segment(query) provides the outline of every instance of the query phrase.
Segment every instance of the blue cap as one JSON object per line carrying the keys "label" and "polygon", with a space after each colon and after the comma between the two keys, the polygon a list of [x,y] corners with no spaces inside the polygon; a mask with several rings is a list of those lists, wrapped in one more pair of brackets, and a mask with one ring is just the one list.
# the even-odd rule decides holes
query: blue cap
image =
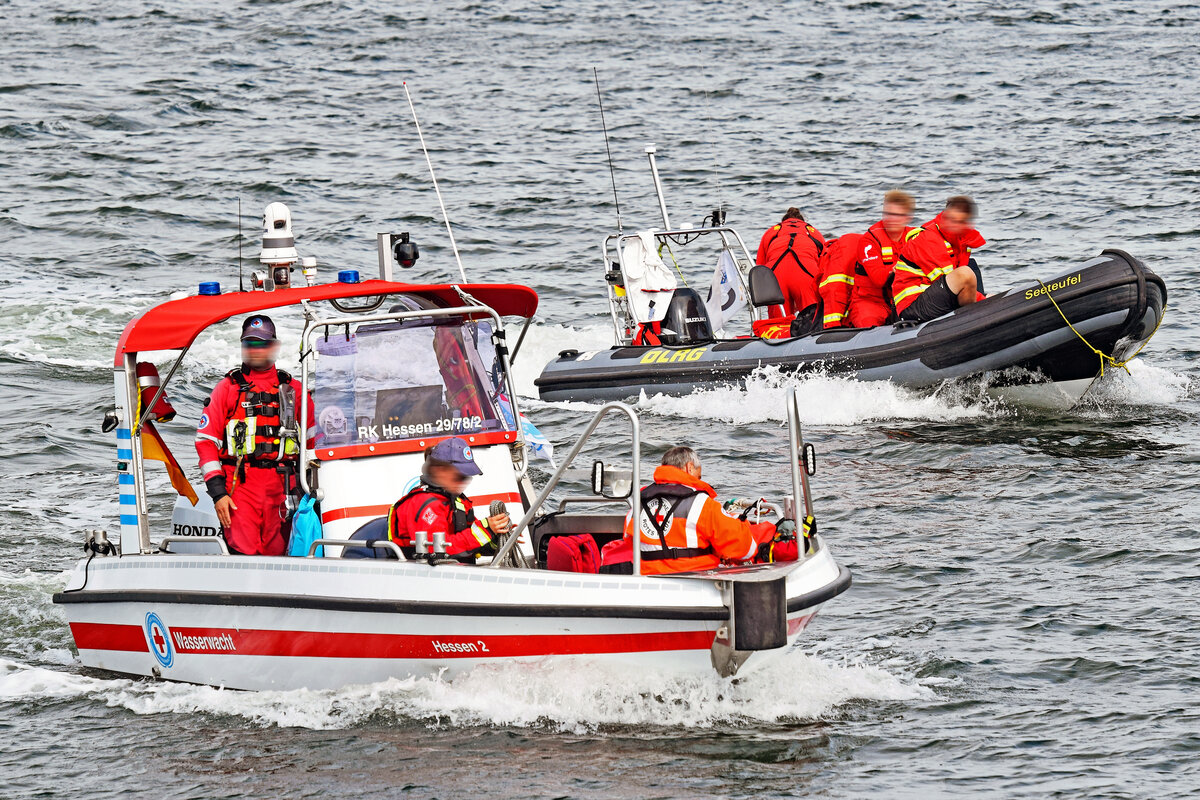
{"label": "blue cap", "polygon": [[254,315],[243,321],[241,337],[242,342],[250,341],[270,343],[276,341],[276,329],[272,320],[264,315]]}
{"label": "blue cap", "polygon": [[461,474],[468,476],[477,476],[483,473],[475,461],[470,447],[466,441],[461,438],[455,437],[443,441],[434,446],[428,458],[431,464],[454,466]]}

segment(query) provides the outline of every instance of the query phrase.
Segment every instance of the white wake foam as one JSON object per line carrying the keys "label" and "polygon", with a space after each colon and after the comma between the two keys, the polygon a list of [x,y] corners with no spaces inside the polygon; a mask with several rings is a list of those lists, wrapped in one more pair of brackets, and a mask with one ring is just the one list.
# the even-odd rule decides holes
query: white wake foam
{"label": "white wake foam", "polygon": [[[604,350],[612,346],[613,335],[610,323],[586,325],[580,328],[559,324],[545,324],[533,323],[530,328],[513,363],[513,377],[520,397],[537,398],[538,392],[534,382],[548,362],[554,359],[561,350],[572,349],[581,351]],[[520,329],[519,325],[506,327],[506,333],[510,347],[515,345]]]}
{"label": "white wake foam", "polygon": [[744,387],[722,387],[700,390],[681,397],[641,394],[638,409],[662,415],[689,418],[706,418],[737,424],[786,421],[786,394],[793,385],[799,389],[801,422],[807,425],[849,426],[885,420],[911,420],[954,421],[991,414],[998,405],[985,401],[970,401],[963,394],[952,392],[919,392],[884,381],[860,381],[849,377],[816,373],[803,375],[783,374],[777,367],[767,367],[752,374]]}
{"label": "white wake foam", "polygon": [[1173,405],[1188,398],[1192,387],[1188,377],[1165,368],[1150,364],[1138,358],[1127,363],[1128,371],[1117,369],[1108,369],[1104,378],[1096,382],[1084,398],[1080,406],[1083,410],[1110,408],[1114,406],[1148,406]]}
{"label": "white wake foam", "polygon": [[904,701],[932,697],[932,690],[869,665],[840,666],[819,657],[792,651],[762,670],[735,682],[715,676],[669,676],[613,667],[581,659],[548,664],[530,663],[480,667],[453,680],[438,678],[412,678],[332,691],[243,692],[183,684],[125,680],[106,680],[0,659],[0,700],[84,697],[140,714],[197,713],[239,716],[260,725],[327,729],[352,727],[382,716],[421,721],[430,726],[451,727],[486,725],[585,731],[608,726],[645,726],[694,728],[814,719],[851,700]]}

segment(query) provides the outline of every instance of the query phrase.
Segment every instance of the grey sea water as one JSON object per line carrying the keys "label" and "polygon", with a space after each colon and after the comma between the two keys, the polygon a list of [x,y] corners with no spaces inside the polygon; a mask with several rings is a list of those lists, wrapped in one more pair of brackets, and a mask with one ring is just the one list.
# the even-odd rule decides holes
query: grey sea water
{"label": "grey sea water", "polygon": [[[0,797],[418,797],[1186,797],[1200,792],[1200,630],[1195,515],[1198,511],[1197,281],[1200,5],[1182,2],[724,3],[719,4],[268,2],[78,4],[19,0],[0,4],[0,728]],[[624,223],[634,229],[658,222],[642,148],[656,141],[673,222],[695,223],[720,201],[750,243],[791,204],[827,233],[866,228],[884,190],[902,185],[918,197],[923,220],[951,193],[975,195],[989,246],[979,254],[991,287],[1056,275],[1107,246],[1123,247],[1165,277],[1171,293],[1168,318],[1130,372],[1113,374],[1081,409],[1054,415],[1003,406],[964,386],[929,395],[817,376],[803,380],[807,432],[823,454],[815,485],[823,531],[856,580],[777,669],[739,684],[607,671],[585,661],[562,671],[524,667],[479,671],[451,684],[433,677],[328,693],[253,694],[125,680],[79,668],[63,618],[49,600],[78,554],[83,528],[116,528],[112,443],[98,428],[110,400],[112,348],[124,324],[140,310],[209,278],[236,284],[237,200],[241,198],[252,255],[257,214],[273,199],[291,205],[300,249],[324,269],[372,269],[375,231],[410,230],[424,252],[413,279],[443,279],[455,269],[401,86],[411,87],[470,278],[528,283],[541,294],[541,312],[517,369],[528,393],[541,363],[563,347],[604,346],[607,335],[597,244],[616,222],[591,78],[600,69]],[[744,390],[640,401],[651,458],[676,441],[699,447],[712,482],[731,495],[784,491],[783,380],[765,373]],[[201,337],[172,392],[180,417],[164,433],[195,476],[189,429],[211,384],[234,363],[234,322]],[[530,415],[563,448],[592,411],[526,401]],[[167,483],[156,473],[156,499],[169,502]]]}

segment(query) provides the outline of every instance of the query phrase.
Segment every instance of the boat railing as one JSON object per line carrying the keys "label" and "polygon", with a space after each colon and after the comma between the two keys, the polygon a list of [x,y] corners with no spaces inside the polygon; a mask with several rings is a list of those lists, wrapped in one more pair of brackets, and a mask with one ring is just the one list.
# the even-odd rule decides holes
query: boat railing
{"label": "boat railing", "polygon": [[[631,475],[631,494],[627,499],[632,509],[634,530],[640,529],[641,518],[640,485],[640,425],[636,412],[625,403],[611,401],[598,410],[523,517],[512,531],[490,564],[489,568],[498,568],[504,565],[520,537],[535,519],[550,494],[554,490],[601,422],[612,413],[621,414],[629,419],[631,427],[631,449],[633,461]],[[632,574],[641,575],[641,560],[640,547],[632,549]],[[588,498],[598,502],[608,498]]]}
{"label": "boat railing", "polygon": [[[815,470],[815,454],[811,447],[805,445],[799,411],[799,390],[794,386],[788,390],[787,405],[789,432],[789,450],[791,473],[793,507],[792,512],[797,523],[802,523],[800,502],[803,502],[803,511],[806,517],[813,517],[812,504],[808,479],[810,468]],[[817,547],[815,536],[811,544],[814,553]]]}
{"label": "boat railing", "polygon": [[616,497],[610,498],[599,496],[570,496],[563,498],[559,501],[558,512],[564,512],[569,504],[589,504],[593,505],[614,504],[618,504],[629,507],[630,503],[629,498],[622,498]]}
{"label": "boat railing", "polygon": [[[706,227],[653,230],[654,236],[661,242],[673,237],[698,237],[716,233],[720,237],[722,249],[730,252],[733,256],[735,264],[746,263],[753,265],[754,259],[740,235],[734,228],[724,225]],[[605,274],[609,272],[610,264],[617,264],[623,277],[625,266],[623,260],[623,243],[631,239],[636,238],[639,234],[619,232],[605,237],[601,244],[603,266]],[[606,280],[606,289],[610,304],[610,315],[618,345],[629,345],[629,337],[624,336],[618,310],[619,303],[612,284]],[[748,293],[748,278],[740,266],[737,270],[744,291]],[[758,319],[758,309],[751,307],[751,319]],[[742,256],[736,256],[739,249]]]}
{"label": "boat railing", "polygon": [[342,548],[340,557],[344,557],[345,549],[360,549],[387,548],[394,552],[398,560],[403,561],[408,560],[397,543],[387,539],[365,540],[326,538],[319,538],[311,542],[306,557],[315,558],[317,548],[321,546],[334,546]]}
{"label": "boat railing", "polygon": [[221,555],[231,555],[224,537],[215,535],[211,536],[206,535],[204,536],[168,536],[162,537],[159,542],[158,549],[159,553],[172,553],[167,546],[173,542],[184,543],[211,542],[217,544]]}

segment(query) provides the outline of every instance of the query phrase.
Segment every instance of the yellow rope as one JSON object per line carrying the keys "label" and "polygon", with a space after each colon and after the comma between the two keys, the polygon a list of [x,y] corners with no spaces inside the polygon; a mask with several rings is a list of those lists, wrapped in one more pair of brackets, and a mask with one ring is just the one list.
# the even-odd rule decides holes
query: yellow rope
{"label": "yellow rope", "polygon": [[658,255],[661,259],[663,249],[665,248],[675,268],[684,287],[688,287],[688,283],[684,277],[672,250],[668,242],[664,241],[659,245]]}
{"label": "yellow rope", "polygon": [[1127,374],[1131,374],[1127,366],[1128,362],[1133,360],[1141,351],[1155,334],[1165,317],[1166,307],[1164,306],[1154,329],[1134,353],[1124,360],[1120,361],[1094,347],[1074,326],[1066,316],[1057,302],[1053,297],[1050,289],[1038,278],[1039,284],[1045,292],[1045,294],[1072,332],[1094,353],[1100,358],[1100,377],[1104,378],[1106,362],[1117,368],[1125,369]]}

